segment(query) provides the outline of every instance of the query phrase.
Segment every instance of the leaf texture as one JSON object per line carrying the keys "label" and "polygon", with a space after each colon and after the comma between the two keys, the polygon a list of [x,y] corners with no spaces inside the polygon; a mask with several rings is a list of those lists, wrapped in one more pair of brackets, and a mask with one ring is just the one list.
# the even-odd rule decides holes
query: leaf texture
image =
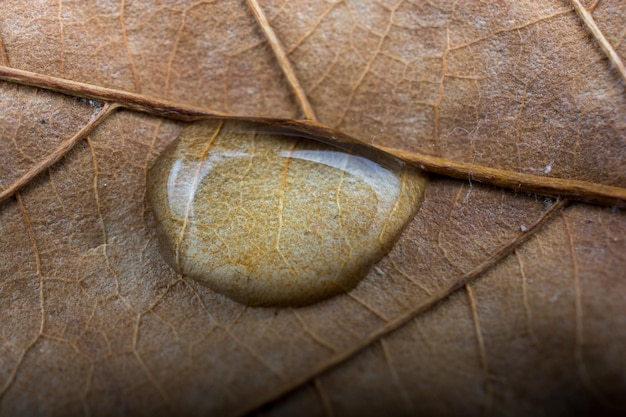
{"label": "leaf texture", "polygon": [[[60,161],[50,166],[0,208],[0,415],[241,415],[259,409],[271,415],[318,415],[443,414],[500,415],[617,413],[624,410],[626,329],[624,278],[626,222],[623,211],[498,189],[473,182],[432,177],[422,207],[394,247],[353,292],[299,309],[246,308],[174,273],[160,257],[145,196],[145,173],[158,154],[179,134],[185,123],[119,109],[96,127]],[[526,173],[626,187],[626,96],[623,82],[568,2],[310,2],[266,1],[260,4],[320,122],[371,143]],[[238,1],[165,3],[123,2],[64,3],[8,1],[0,6],[0,41],[4,66],[147,95],[240,116],[296,118],[303,114],[291,85],[247,3]],[[8,187],[101,112],[103,104],[4,81],[0,85],[0,188]],[[624,5],[618,1],[586,5],[618,55],[624,59]]]}

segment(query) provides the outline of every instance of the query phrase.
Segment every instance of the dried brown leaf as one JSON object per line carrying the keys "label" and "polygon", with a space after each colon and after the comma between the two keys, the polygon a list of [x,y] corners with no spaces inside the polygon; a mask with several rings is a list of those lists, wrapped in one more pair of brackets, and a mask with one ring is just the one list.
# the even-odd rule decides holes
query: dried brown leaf
{"label": "dried brown leaf", "polygon": [[[0,415],[157,414],[239,414],[277,399],[267,411],[339,415],[397,413],[583,414],[624,408],[626,317],[623,309],[626,223],[622,210],[577,204],[564,208],[553,200],[450,179],[433,178],[423,206],[392,251],[353,292],[301,309],[246,308],[176,275],[159,256],[144,195],[146,169],[160,151],[178,135],[184,123],[118,109],[67,154],[0,207]],[[370,143],[518,172],[625,187],[626,96],[623,82],[568,2],[461,2],[413,3],[405,0],[369,2],[268,1],[259,3],[319,121]],[[293,118],[307,113],[247,3],[231,1],[149,4],[142,2],[42,3],[11,1],[0,5],[0,54],[6,67],[149,96],[186,106],[245,116]],[[8,187],[88,124],[102,104],[3,81],[0,85],[0,187]],[[603,0],[593,7],[593,18],[619,56],[624,59],[624,4]]]}

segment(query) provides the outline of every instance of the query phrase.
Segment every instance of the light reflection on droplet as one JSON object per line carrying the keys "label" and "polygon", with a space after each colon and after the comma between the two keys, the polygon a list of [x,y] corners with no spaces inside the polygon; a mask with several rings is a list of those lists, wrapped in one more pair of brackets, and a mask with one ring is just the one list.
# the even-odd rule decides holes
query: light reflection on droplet
{"label": "light reflection on droplet", "polygon": [[307,304],[352,289],[372,265],[388,251],[406,223],[416,212],[422,197],[424,178],[394,158],[368,149],[366,157],[358,146],[346,145],[339,148],[308,138],[301,132],[254,122],[210,120],[191,124],[157,160],[147,174],[147,194],[155,219],[162,252],[170,265],[183,275],[198,280],[216,291],[248,305],[298,305]]}

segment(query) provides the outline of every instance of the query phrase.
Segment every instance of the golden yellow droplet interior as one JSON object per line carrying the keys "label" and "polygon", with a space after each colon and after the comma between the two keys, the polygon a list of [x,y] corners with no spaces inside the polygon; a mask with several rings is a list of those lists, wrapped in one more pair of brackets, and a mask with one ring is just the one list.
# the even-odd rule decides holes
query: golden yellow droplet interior
{"label": "golden yellow droplet interior", "polygon": [[247,305],[303,305],[352,289],[367,272],[370,267],[388,251],[406,223],[415,213],[422,198],[424,179],[419,173],[406,167],[402,162],[374,150],[347,144],[344,150],[304,136],[301,132],[257,122],[210,120],[192,123],[171,146],[162,153],[147,174],[147,196],[156,221],[160,245],[167,262],[180,273],[204,283],[215,291]]}

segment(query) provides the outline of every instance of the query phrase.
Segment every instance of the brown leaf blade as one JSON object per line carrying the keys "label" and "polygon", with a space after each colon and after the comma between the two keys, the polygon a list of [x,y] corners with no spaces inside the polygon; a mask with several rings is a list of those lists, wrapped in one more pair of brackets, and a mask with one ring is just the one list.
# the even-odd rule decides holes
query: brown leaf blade
{"label": "brown leaf blade", "polygon": [[[626,405],[621,394],[626,388],[623,383],[624,357],[614,347],[623,345],[626,335],[623,330],[624,316],[621,304],[624,283],[619,272],[625,260],[613,256],[615,252],[624,250],[624,219],[609,210],[573,205],[508,258],[471,285],[471,293],[462,290],[400,330],[320,379],[314,389],[310,384],[265,411],[270,415],[286,415],[299,404],[308,404],[305,415],[329,415],[322,410],[319,392],[325,393],[332,415],[374,415],[387,412],[396,415],[474,415],[516,413],[527,415],[545,412],[556,414],[568,409],[570,415],[620,415]],[[477,346],[481,346],[485,354],[484,363],[477,354]],[[558,255],[546,261],[545,253]],[[476,333],[477,327],[481,331],[482,345]]]}
{"label": "brown leaf blade", "polygon": [[[434,179],[424,206],[392,251],[354,292],[301,310],[247,309],[174,274],[160,258],[144,199],[145,172],[153,158],[181,131],[178,123],[119,110],[58,162],[0,207],[0,302],[1,414],[83,414],[101,411],[111,414],[228,414],[311,379],[333,358],[370,346],[353,360],[368,368],[376,395],[366,395],[368,387],[345,389],[364,375],[349,363],[325,374],[314,383],[316,390],[285,399],[285,407],[341,413],[386,411],[392,402],[400,411],[450,412],[470,404],[472,410],[514,410],[517,403],[532,411],[542,398],[538,393],[525,403],[523,381],[543,387],[568,413],[591,398],[594,388],[613,406],[617,395],[608,390],[626,369],[617,352],[623,351],[619,274],[624,269],[620,235],[625,223],[620,211],[576,205],[483,276],[375,345],[368,338],[477,267],[544,215],[551,205],[542,199],[464,182]],[[623,186],[624,97],[597,48],[563,3],[525,3],[391,4],[346,2],[305,6],[300,2],[261,5],[320,121],[378,145],[432,154],[436,144],[444,157],[512,171]],[[136,92],[191,108],[212,108],[230,114],[292,118],[298,111],[288,82],[248,9],[240,2],[203,2],[151,8],[140,2],[46,6],[3,3],[0,24],[4,63],[45,76],[50,75],[108,89]],[[19,117],[36,107],[39,91],[29,88],[15,117],[8,117],[0,141],[11,144],[17,130],[32,131],[38,119]],[[85,122],[63,124],[78,115],[62,96],[50,95],[60,124],[45,130],[61,139],[70,138]],[[10,108],[19,88],[8,87],[2,109]],[[582,400],[558,390],[569,383]],[[523,372],[536,363],[544,364],[524,380]],[[11,183],[23,170],[18,170],[1,180]],[[15,146],[1,158],[18,156]],[[32,155],[36,164],[50,152]],[[35,140],[27,149],[36,153]],[[534,337],[543,343],[534,349]]]}

